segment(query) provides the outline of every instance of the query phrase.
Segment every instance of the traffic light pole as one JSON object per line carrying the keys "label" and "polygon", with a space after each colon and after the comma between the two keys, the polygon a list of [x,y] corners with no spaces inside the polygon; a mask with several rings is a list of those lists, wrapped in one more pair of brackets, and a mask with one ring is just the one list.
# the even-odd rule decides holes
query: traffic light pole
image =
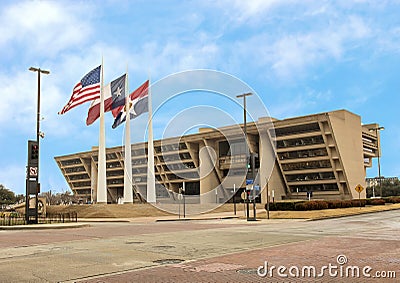
{"label": "traffic light pole", "polygon": [[[43,70],[39,68],[31,67],[30,66],[29,71],[37,72],[37,110],[36,129],[36,133],[37,155],[37,160],[36,171],[34,175],[36,175],[36,189],[34,194],[35,196],[35,204],[34,213],[35,219],[33,223],[38,224],[38,204],[39,182],[39,167],[40,161],[39,163],[40,157],[40,141],[39,139],[41,135],[40,130],[40,101],[41,79],[41,74],[47,74],[51,73],[47,70]],[[29,180],[32,176],[30,171],[31,171],[30,164],[29,160],[33,157],[29,155],[28,160],[27,184],[26,195],[26,204],[25,202],[26,210],[26,223],[30,223],[29,203],[30,203],[31,186],[29,184]],[[29,148],[27,152],[32,151],[32,148]]]}

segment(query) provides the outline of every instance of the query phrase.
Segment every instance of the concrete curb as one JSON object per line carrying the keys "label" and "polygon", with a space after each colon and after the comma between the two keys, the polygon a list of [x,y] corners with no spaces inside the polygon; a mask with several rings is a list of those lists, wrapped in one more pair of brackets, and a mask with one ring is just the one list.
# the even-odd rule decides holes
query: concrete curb
{"label": "concrete curb", "polygon": [[79,228],[90,227],[90,224],[84,223],[55,223],[53,224],[34,224],[24,225],[4,226],[0,226],[0,230],[37,230],[56,229],[60,229]]}
{"label": "concrete curb", "polygon": [[380,213],[389,211],[400,210],[400,208],[392,208],[390,209],[374,211],[360,211],[359,213],[347,214],[343,215],[325,216],[313,218],[307,219],[307,221],[314,221],[330,219],[347,217],[354,216],[362,215],[367,214]]}
{"label": "concrete curb", "polygon": [[165,222],[182,221],[194,221],[215,220],[234,219],[239,219],[239,217],[237,216],[225,216],[227,217],[221,216],[219,217],[217,216],[213,217],[209,217],[195,218],[189,218],[165,219],[156,219],[155,222]]}

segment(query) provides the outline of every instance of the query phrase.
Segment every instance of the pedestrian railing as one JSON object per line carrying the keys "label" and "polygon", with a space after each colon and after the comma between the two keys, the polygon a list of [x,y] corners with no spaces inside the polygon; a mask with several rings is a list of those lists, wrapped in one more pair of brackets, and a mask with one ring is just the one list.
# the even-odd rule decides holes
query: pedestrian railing
{"label": "pedestrian railing", "polygon": [[[66,213],[60,213],[48,214],[45,216],[38,216],[37,220],[38,224],[64,223],[75,222],[79,221],[78,220],[77,213],[75,212],[70,212]],[[4,213],[0,215],[0,226],[5,226],[26,225],[27,223],[24,215],[20,215],[16,213]],[[31,220],[33,219],[31,216]]]}

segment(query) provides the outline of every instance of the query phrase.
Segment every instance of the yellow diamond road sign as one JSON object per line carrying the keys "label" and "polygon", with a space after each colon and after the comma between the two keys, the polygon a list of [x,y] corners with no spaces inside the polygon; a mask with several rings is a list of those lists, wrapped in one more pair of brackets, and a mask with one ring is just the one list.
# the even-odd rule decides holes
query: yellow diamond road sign
{"label": "yellow diamond road sign", "polygon": [[355,190],[359,193],[361,193],[364,189],[359,183],[355,188]]}

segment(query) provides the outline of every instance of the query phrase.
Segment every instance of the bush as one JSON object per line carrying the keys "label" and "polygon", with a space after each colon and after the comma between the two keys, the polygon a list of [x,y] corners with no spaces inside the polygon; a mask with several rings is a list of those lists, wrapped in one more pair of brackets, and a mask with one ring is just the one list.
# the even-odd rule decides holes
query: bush
{"label": "bush", "polygon": [[341,208],[342,206],[342,201],[340,200],[334,200],[326,202],[328,203],[328,208],[331,209]]}
{"label": "bush", "polygon": [[[284,202],[280,202],[270,203],[270,211],[294,211],[292,210],[300,211],[311,210],[334,209],[341,208],[360,207],[360,201],[361,203],[361,207],[365,207],[365,205],[384,205],[385,202],[392,203],[400,203],[400,197],[392,197],[384,199],[366,199],[340,200],[318,201],[304,201]],[[265,204],[265,209],[267,209],[267,204]]]}
{"label": "bush", "polygon": [[385,203],[386,203],[384,199],[368,199],[367,202],[367,204],[372,205],[385,205]]}
{"label": "bush", "polygon": [[305,201],[307,202],[303,202],[297,203],[295,205],[295,210],[305,211],[306,210],[315,210],[328,209],[328,203],[325,201]]}
{"label": "bush", "polygon": [[366,200],[364,199],[359,200],[357,199],[353,199],[352,201],[351,199],[352,205],[352,207],[360,207],[360,201],[361,203],[361,207],[365,207],[366,203]]}
{"label": "bush", "polygon": [[400,197],[390,197],[385,199],[386,203],[394,203],[392,204],[396,203],[400,203]]}

